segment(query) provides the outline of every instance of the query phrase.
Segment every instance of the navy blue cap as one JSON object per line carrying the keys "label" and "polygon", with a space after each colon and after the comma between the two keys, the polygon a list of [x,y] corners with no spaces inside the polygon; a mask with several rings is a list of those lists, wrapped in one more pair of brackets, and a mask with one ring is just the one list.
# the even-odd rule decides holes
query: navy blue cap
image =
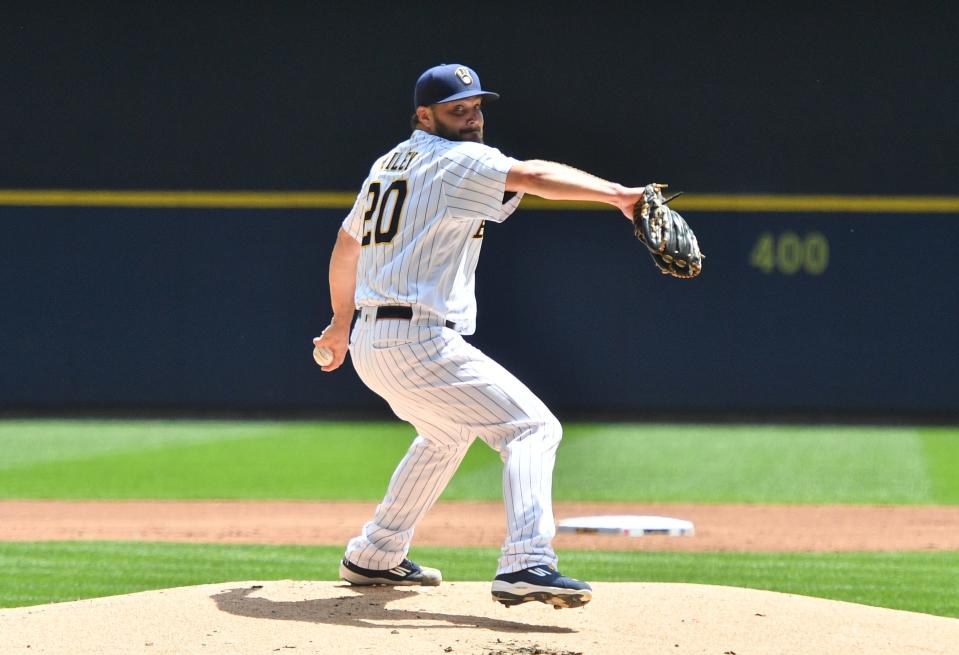
{"label": "navy blue cap", "polygon": [[492,100],[499,99],[499,94],[482,90],[479,77],[473,69],[460,64],[441,64],[425,71],[417,81],[414,92],[414,107],[431,105],[481,95]]}

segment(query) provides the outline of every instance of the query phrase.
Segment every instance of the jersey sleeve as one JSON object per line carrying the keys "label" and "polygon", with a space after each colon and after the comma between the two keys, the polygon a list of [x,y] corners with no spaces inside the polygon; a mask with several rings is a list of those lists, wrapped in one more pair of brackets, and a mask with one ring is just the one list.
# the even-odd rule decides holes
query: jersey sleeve
{"label": "jersey sleeve", "polygon": [[363,229],[363,211],[366,207],[366,203],[368,195],[368,189],[369,177],[364,182],[351,210],[344,220],[341,225],[342,229],[352,236],[357,242],[361,242]]}
{"label": "jersey sleeve", "polygon": [[522,192],[508,192],[504,197],[500,209],[500,218],[497,222],[502,222],[512,214],[518,207],[524,195]]}
{"label": "jersey sleeve", "polygon": [[501,222],[511,214],[515,204],[506,211],[506,178],[511,167],[519,162],[514,158],[506,156],[497,149],[473,142],[462,142],[446,153],[443,169],[443,188],[449,217],[456,219],[482,219]]}

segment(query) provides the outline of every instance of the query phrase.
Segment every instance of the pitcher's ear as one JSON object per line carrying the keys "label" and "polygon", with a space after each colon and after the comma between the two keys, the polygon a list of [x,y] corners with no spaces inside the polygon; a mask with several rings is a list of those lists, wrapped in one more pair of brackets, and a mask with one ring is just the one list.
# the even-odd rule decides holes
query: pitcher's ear
{"label": "pitcher's ear", "polygon": [[416,116],[418,121],[421,125],[429,130],[433,130],[433,112],[428,106],[420,106],[416,108]]}

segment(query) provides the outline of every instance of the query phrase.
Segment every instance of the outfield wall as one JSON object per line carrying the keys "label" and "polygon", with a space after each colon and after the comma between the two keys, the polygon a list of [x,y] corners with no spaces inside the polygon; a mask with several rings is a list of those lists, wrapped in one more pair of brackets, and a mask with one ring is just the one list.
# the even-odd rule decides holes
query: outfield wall
{"label": "outfield wall", "polygon": [[[361,3],[107,3],[24,3],[7,9],[0,46],[0,72],[7,88],[0,114],[0,411],[264,410],[275,412],[383,409],[349,371],[323,377],[309,358],[310,339],[327,323],[326,261],[337,224],[375,158],[407,136],[413,84],[420,71],[442,61],[469,63],[502,99],[485,106],[487,141],[512,157],[559,160],[629,185],[661,180],[680,190],[708,257],[702,278],[691,283],[660,279],[621,221],[602,212],[525,209],[503,226],[490,226],[479,273],[480,326],[474,342],[499,358],[559,410],[632,414],[699,412],[959,416],[959,309],[951,252],[959,234],[959,60],[956,56],[959,4],[946,2],[767,6],[690,3],[490,3],[481,7],[371,1]],[[110,207],[116,191],[214,191],[204,210],[144,196]],[[100,200],[51,202],[62,191],[108,191]],[[888,201],[847,203],[849,195],[909,196],[890,214]],[[251,202],[229,192],[280,192],[279,202]],[[723,203],[745,194],[764,194],[752,208]],[[298,206],[282,191],[321,194]]]}
{"label": "outfield wall", "polygon": [[[710,412],[742,413],[959,415],[959,332],[955,329],[959,292],[948,266],[959,232],[955,214],[882,214],[798,212],[686,212],[707,254],[704,273],[694,281],[660,277],[622,219],[607,211],[522,209],[504,224],[488,226],[478,272],[479,326],[473,342],[507,366],[557,410],[630,414]],[[311,340],[329,320],[325,267],[343,209],[179,209],[82,207],[6,207],[0,258],[5,310],[0,317],[0,408],[7,410],[151,410],[382,411],[384,404],[365,389],[349,367],[329,376],[320,372],[310,358]],[[922,251],[922,259],[905,257],[902,247],[904,232]]]}

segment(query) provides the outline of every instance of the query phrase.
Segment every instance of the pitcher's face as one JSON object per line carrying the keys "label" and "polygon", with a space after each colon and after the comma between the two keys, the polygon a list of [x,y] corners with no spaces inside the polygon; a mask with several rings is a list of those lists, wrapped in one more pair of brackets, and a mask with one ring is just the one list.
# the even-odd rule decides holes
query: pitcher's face
{"label": "pitcher's face", "polygon": [[428,122],[422,115],[419,120],[433,134],[452,141],[471,141],[483,143],[484,116],[482,110],[482,96],[477,96],[444,103],[439,103],[426,108],[429,116]]}

